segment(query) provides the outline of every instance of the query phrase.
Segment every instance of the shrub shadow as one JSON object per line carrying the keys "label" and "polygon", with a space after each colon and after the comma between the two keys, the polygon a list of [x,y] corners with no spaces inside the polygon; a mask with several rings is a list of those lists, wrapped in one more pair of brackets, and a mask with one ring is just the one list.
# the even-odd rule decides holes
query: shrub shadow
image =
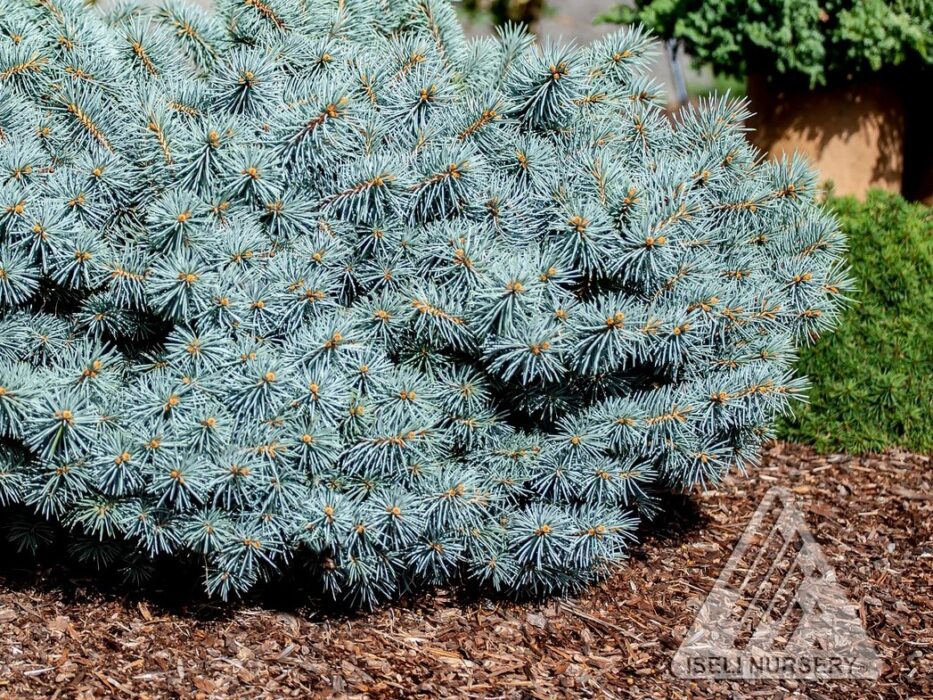
{"label": "shrub shadow", "polygon": [[[313,585],[309,558],[295,557],[281,575],[270,581],[260,582],[244,596],[226,601],[206,594],[203,588],[203,572],[193,562],[164,557],[155,559],[151,577],[144,583],[137,585],[127,581],[114,567],[101,570],[77,561],[67,552],[68,530],[59,527],[53,542],[39,549],[37,553],[22,552],[5,539],[0,539],[0,588],[15,592],[32,591],[54,597],[69,605],[92,605],[102,600],[117,601],[128,607],[143,602],[157,613],[205,622],[231,619],[239,610],[260,608],[272,612],[294,614],[313,621],[362,619],[367,613],[365,609],[355,610],[342,603],[320,595],[320,589]],[[654,519],[643,523],[638,532],[638,543],[630,550],[630,559],[645,560],[645,546],[678,547],[708,522],[694,498],[685,494],[662,494],[658,499],[659,512]],[[451,604],[466,607],[495,607],[520,603],[539,603],[549,598],[531,598],[521,601],[490,595],[489,591],[461,585],[451,588],[419,587],[381,605],[421,610]]]}

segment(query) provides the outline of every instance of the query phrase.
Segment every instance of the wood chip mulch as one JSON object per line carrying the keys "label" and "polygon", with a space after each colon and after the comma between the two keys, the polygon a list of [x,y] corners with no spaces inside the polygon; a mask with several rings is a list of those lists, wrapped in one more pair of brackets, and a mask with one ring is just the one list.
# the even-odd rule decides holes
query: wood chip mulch
{"label": "wood chip mulch", "polygon": [[[356,616],[340,616],[306,604],[287,608],[267,601],[223,608],[193,597],[188,603],[168,604],[155,595],[131,597],[95,584],[94,579],[70,579],[39,567],[28,576],[0,562],[0,698],[192,697],[219,698],[362,696],[375,697],[651,697],[822,698],[933,697],[933,472],[929,457],[893,451],[872,456],[819,455],[801,446],[775,444],[767,449],[762,467],[746,478],[729,478],[720,488],[673,503],[680,515],[665,531],[652,531],[624,571],[576,598],[526,606],[487,600],[465,600],[446,590]],[[813,683],[804,681],[683,681],[671,676],[670,661],[765,491],[776,484],[791,489],[848,598],[855,605],[884,665],[880,680]]]}

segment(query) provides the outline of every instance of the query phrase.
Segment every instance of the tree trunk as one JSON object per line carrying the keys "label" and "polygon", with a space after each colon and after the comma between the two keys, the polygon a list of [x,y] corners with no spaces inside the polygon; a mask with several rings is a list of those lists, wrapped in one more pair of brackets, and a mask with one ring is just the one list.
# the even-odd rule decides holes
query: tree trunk
{"label": "tree trunk", "polygon": [[536,24],[540,18],[544,4],[544,0],[492,0],[492,13],[497,24],[503,24],[508,21],[525,24],[530,27]]}

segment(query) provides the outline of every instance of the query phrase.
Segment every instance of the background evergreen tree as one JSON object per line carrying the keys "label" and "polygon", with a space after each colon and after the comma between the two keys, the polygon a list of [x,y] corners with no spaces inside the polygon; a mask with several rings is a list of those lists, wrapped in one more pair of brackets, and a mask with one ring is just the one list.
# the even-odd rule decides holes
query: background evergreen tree
{"label": "background evergreen tree", "polygon": [[741,79],[754,75],[800,87],[833,86],[879,74],[887,82],[915,72],[922,83],[925,72],[933,62],[933,0],[787,0],[756,2],[745,0],[636,0],[630,4],[620,4],[598,17],[596,21],[644,25],[663,39],[681,42],[697,68],[709,65],[717,75]]}

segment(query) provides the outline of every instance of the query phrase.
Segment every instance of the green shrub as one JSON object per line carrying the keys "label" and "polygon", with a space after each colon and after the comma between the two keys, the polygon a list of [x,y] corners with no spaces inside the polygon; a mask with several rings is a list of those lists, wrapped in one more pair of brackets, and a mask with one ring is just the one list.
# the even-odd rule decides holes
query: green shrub
{"label": "green shrub", "polygon": [[600,17],[598,21],[626,24],[643,24],[663,38],[681,40],[697,65],[708,65],[719,74],[740,77],[754,73],[779,74],[786,80],[807,82],[812,87],[861,73],[871,73],[914,62],[922,64],[933,62],[933,2],[926,0],[767,0],[760,2],[741,0],[636,0],[634,8],[620,5]]}
{"label": "green shrub", "polygon": [[781,425],[780,432],[785,439],[809,443],[822,451],[872,452],[892,445],[923,452],[933,449],[933,332],[933,209],[908,203],[899,196],[873,191],[864,204],[848,197],[831,202],[849,239],[851,272],[857,283],[855,303],[846,310],[837,333],[802,351],[799,370],[813,379],[809,406],[799,409],[794,420]]}

